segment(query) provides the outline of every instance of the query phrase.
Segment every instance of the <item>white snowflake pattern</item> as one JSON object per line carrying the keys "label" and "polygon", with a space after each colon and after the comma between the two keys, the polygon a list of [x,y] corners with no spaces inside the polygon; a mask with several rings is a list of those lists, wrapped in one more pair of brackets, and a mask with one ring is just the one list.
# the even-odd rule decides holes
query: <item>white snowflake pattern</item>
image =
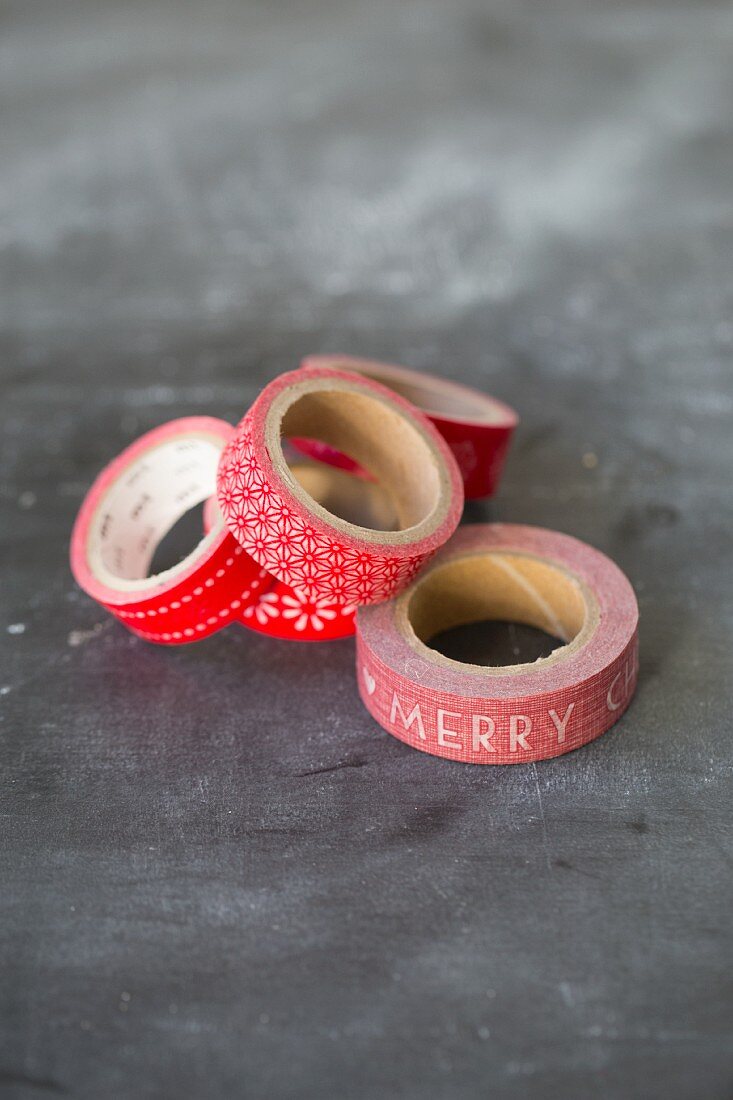
{"label": "white snowflake pattern", "polygon": [[229,526],[243,547],[264,568],[305,598],[316,611],[306,611],[297,606],[298,595],[283,609],[282,615],[295,620],[296,629],[304,630],[309,623],[317,631],[335,616],[334,607],[373,602],[400,591],[417,572],[424,559],[422,554],[403,560],[378,550],[353,547],[300,519],[290,504],[267,480],[254,453],[250,436],[246,429],[228,443],[219,486],[219,503]]}

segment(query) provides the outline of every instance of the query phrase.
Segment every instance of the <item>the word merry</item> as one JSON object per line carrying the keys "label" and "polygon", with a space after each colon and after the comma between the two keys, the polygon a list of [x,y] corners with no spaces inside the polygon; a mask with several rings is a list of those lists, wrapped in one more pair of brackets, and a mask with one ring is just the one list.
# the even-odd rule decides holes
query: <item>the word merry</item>
{"label": "the word merry", "polygon": [[[430,715],[438,746],[464,751],[468,739],[473,753],[520,752],[530,752],[534,749],[530,739],[533,729],[533,719],[525,714],[510,714],[499,720],[487,715],[478,713],[468,714],[436,707],[434,715]],[[405,731],[413,731],[413,736],[427,742],[426,721],[419,702],[410,709],[409,704],[404,706],[397,693],[393,692],[390,714],[390,723],[395,726],[400,722]],[[565,742],[569,726],[576,704],[571,701],[561,714],[553,708],[547,710],[548,726],[560,746]],[[505,743],[501,747],[495,742],[495,738]]]}

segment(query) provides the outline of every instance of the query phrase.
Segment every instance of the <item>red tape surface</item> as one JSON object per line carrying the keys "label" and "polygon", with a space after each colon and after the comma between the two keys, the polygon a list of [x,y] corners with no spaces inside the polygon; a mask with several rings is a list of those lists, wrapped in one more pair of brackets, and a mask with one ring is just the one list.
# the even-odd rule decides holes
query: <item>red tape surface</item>
{"label": "red tape surface", "polygon": [[[377,607],[360,609],[357,615],[357,679],[362,702],[382,727],[416,749],[454,760],[480,764],[524,763],[557,756],[594,740],[622,716],[634,693],[638,670],[638,608],[632,588],[620,569],[600,552],[568,536],[532,527],[496,524],[462,527],[401,598]],[[430,649],[417,634],[490,617],[527,621],[568,640],[550,656],[531,664],[489,669],[453,661]],[[484,613],[493,603],[497,613]]]}
{"label": "red tape surface", "polygon": [[[295,589],[268,575],[254,603],[250,602],[235,616],[246,627],[264,635],[284,640],[309,642],[332,641],[353,636],[355,629],[355,607],[350,605],[335,605],[331,601],[322,599],[310,599],[306,593]],[[216,498],[212,497],[206,503],[204,510],[204,529],[207,533],[215,523],[219,512]]]}

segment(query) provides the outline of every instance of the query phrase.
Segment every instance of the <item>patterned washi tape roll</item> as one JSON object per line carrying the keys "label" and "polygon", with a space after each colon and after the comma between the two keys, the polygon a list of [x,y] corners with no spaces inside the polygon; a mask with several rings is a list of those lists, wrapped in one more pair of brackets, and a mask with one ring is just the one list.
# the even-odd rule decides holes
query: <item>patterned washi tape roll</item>
{"label": "patterned washi tape roll", "polygon": [[[423,564],[448,538],[459,522],[463,500],[462,484],[455,460],[440,434],[410,403],[368,379],[326,368],[285,373],[265,388],[234,433],[222,456],[218,478],[218,500],[227,525],[247,552],[268,572],[312,600],[326,600],[338,605],[375,603],[390,597],[407,585]],[[372,475],[396,510],[398,529],[386,530],[358,525],[334,515],[311,497],[290,470],[283,453],[283,438],[311,437],[347,454]]]}
{"label": "patterned washi tape roll", "polygon": [[[428,417],[447,441],[456,459],[463,478],[466,499],[478,499],[491,496],[496,493],[513,433],[518,423],[517,413],[503,402],[464,385],[395,365],[338,355],[316,355],[306,357],[301,364],[302,370],[326,367],[353,372],[377,381],[410,401]],[[354,472],[355,464],[344,454],[317,441],[305,438],[297,440],[298,449],[316,458]]]}
{"label": "patterned washi tape roll", "polygon": [[[336,605],[328,598],[311,598],[307,593],[272,578],[269,586],[264,586],[257,601],[247,606],[241,613],[241,621],[247,627],[270,637],[296,641],[331,641],[353,636],[355,629],[355,605]],[[324,464],[307,462],[301,457],[299,461],[291,463],[290,468],[300,485],[319,503],[333,513],[360,525],[368,525],[387,530],[396,527],[397,517],[392,503],[377,485]],[[204,530],[208,532],[220,514],[216,498],[212,496],[204,507]]]}
{"label": "patterned washi tape roll", "polygon": [[148,573],[157,545],[183,514],[214,492],[218,460],[232,430],[229,424],[206,416],[175,420],[142,436],[100,473],[84,501],[75,524],[71,542],[71,567],[78,584],[133,632],[148,641],[175,645],[200,639],[227,625],[258,599],[262,588],[272,583],[264,570],[247,555],[219,518],[200,544],[175,567],[150,577]]}
{"label": "patterned washi tape roll", "polygon": [[[588,743],[606,731],[624,712],[634,692],[638,672],[637,603],[631,585],[618,567],[601,553],[569,536],[533,527],[497,524],[463,527],[406,592],[388,604],[358,610],[357,619],[357,672],[360,695],[368,710],[386,730],[417,749],[454,760],[482,764],[524,763],[556,756]],[[530,664],[496,667],[472,665],[449,659],[429,647],[430,640],[443,630],[491,618],[535,625],[562,640],[553,654]]]}

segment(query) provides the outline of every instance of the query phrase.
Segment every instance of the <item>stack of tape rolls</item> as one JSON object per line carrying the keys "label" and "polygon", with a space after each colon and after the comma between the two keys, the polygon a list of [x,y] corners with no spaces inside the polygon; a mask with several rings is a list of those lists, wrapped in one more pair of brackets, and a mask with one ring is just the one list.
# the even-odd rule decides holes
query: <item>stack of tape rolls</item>
{"label": "stack of tape rolls", "polygon": [[[173,645],[198,640],[236,619],[272,635],[314,641],[352,634],[354,606],[390,597],[408,584],[425,560],[450,538],[460,518],[463,491],[455,460],[437,430],[408,402],[371,381],[327,370],[282,375],[263,391],[237,429],[213,418],[184,418],[150,432],[127,449],[100,474],[83,503],[72,534],[71,565],[79,585],[134,632],[150,641]],[[297,434],[303,424],[334,446],[346,448],[378,477],[374,487],[327,466],[291,468],[281,446],[292,426]],[[156,547],[185,511],[212,496],[216,488],[220,508],[205,508],[206,537],[181,563],[159,575],[147,575]]]}
{"label": "stack of tape rolls", "polygon": [[[152,430],[131,445],[98,476],[82,505],[71,537],[71,565],[78,584],[138,637],[166,646],[198,641],[235,622],[276,640],[331,641],[356,635],[357,684],[365,707],[385,730],[418,750],[456,761],[483,764],[525,763],[559,755],[597,738],[623,714],[635,689],[638,665],[637,606],[631,586],[619,569],[598,551],[565,535],[530,527],[494,524],[458,528],[464,499],[491,495],[495,490],[517,417],[506,405],[466,387],[398,367],[339,356],[306,357],[300,369],[280,376],[262,391],[237,427],[210,417],[186,417]],[[558,640],[551,654],[532,663],[496,667],[455,661],[434,648],[435,636],[450,628],[486,620],[504,620],[537,626]],[[196,504],[204,504],[203,539],[176,565],[151,574],[156,548],[183,515]]]}

